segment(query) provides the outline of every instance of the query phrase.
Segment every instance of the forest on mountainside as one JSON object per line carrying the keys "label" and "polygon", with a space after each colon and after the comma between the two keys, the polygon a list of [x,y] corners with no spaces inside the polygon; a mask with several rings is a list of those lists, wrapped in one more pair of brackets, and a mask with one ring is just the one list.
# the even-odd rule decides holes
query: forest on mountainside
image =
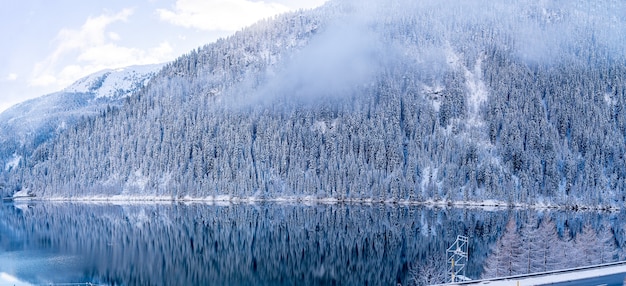
{"label": "forest on mountainside", "polygon": [[[113,107],[118,107],[123,104],[124,98],[130,96],[142,88],[156,73],[163,66],[160,64],[143,66],[135,66],[113,70],[104,70],[87,76],[78,80],[71,85],[60,91],[22,102],[0,113],[0,182],[4,182],[13,169],[17,167],[22,160],[29,158],[40,145],[56,138],[58,134],[89,117],[97,116],[100,112],[109,110]],[[0,194],[4,194],[0,183]]]}
{"label": "forest on mountainside", "polygon": [[168,65],[139,93],[127,99],[125,105],[89,118],[42,145],[7,176],[12,190],[26,189],[42,197],[78,197],[124,195],[170,196],[175,198],[228,196],[242,198],[332,198],[343,200],[420,201],[469,201],[496,200],[512,203],[603,206],[623,206],[626,180],[626,58],[624,38],[626,3],[619,1],[575,1],[535,2],[519,0],[504,4],[479,1],[398,1],[392,4],[374,0],[356,3],[338,0],[314,10],[292,12],[257,24],[186,54]]}

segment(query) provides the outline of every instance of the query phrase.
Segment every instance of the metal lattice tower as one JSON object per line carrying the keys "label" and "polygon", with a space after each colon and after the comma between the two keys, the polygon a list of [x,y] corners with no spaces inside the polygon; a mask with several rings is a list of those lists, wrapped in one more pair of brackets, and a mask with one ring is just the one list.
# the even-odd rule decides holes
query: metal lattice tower
{"label": "metal lattice tower", "polygon": [[456,240],[454,244],[449,247],[446,252],[447,254],[447,262],[450,275],[450,283],[465,281],[469,280],[465,275],[465,267],[468,261],[468,237],[464,236],[458,235]]}

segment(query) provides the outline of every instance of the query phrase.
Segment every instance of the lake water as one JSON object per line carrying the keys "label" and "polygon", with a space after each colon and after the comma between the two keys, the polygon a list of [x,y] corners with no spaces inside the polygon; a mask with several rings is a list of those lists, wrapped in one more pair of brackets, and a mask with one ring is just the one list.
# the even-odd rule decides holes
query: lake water
{"label": "lake water", "polygon": [[445,274],[446,248],[454,242],[457,235],[466,235],[470,238],[469,259],[466,274],[472,278],[480,277],[492,251],[506,231],[507,222],[515,220],[518,230],[538,228],[540,221],[552,221],[561,240],[567,241],[570,234],[581,238],[585,225],[592,225],[598,239],[603,231],[611,235],[615,250],[610,254],[615,260],[622,256],[624,212],[578,212],[501,209],[497,210],[437,208],[419,206],[339,204],[332,205],[273,204],[243,204],[221,205],[193,204],[150,204],[126,205],[54,203],[2,204],[0,208],[0,282],[18,285],[57,283],[91,283],[113,285],[394,285],[410,285],[424,280],[429,273]]}

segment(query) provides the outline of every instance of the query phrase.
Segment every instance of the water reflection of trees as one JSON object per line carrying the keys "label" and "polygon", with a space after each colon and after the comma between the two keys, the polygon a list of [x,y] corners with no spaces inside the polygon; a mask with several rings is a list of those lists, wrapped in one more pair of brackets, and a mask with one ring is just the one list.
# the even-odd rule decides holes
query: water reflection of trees
{"label": "water reflection of trees", "polygon": [[[235,285],[277,285],[314,284],[363,285],[367,284],[406,285],[440,282],[445,278],[445,250],[460,233],[470,237],[470,256],[467,275],[472,278],[486,277],[495,268],[498,276],[507,274],[505,269],[498,269],[493,265],[515,265],[515,271],[542,271],[567,266],[562,261],[593,263],[616,258],[615,245],[623,245],[624,237],[623,227],[617,222],[624,221],[623,213],[587,213],[545,212],[506,209],[489,211],[465,209],[446,209],[391,205],[278,205],[274,204],[217,206],[197,205],[144,205],[126,206],[41,203],[27,207],[16,208],[11,205],[0,206],[0,250],[38,249],[53,249],[87,258],[81,275],[92,282],[131,285]],[[581,246],[601,245],[607,246],[599,251]],[[571,248],[564,251],[568,242]]]}
{"label": "water reflection of trees", "polygon": [[559,235],[557,224],[549,217],[539,220],[533,216],[520,226],[513,217],[508,221],[504,233],[493,246],[484,266],[483,278],[499,277],[506,276],[539,272],[612,262],[619,259],[619,254],[613,229],[606,222],[595,229],[588,221],[575,236],[566,225]]}
{"label": "water reflection of trees", "polygon": [[[468,233],[475,237],[475,257],[485,256],[487,249],[480,246],[497,237],[497,225],[504,225],[506,217],[487,212],[390,205],[232,205],[228,206],[178,205],[114,206],[104,205],[38,204],[29,208],[19,209],[8,207],[0,208],[0,234],[7,232],[23,241],[23,248],[53,248],[87,257],[83,276],[96,282],[131,285],[312,285],[324,284],[355,285],[377,284],[384,285],[409,284],[411,270],[424,269],[425,261],[436,261],[455,238],[458,233]],[[481,268],[477,263],[468,270],[475,276],[479,275]]]}

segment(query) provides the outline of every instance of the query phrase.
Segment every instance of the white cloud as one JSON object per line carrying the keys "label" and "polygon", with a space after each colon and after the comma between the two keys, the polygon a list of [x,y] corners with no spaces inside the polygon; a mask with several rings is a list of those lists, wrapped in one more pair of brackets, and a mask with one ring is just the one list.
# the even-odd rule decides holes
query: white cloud
{"label": "white cloud", "polygon": [[309,9],[321,6],[322,5],[328,1],[329,0],[284,0],[281,2],[283,2],[291,8],[294,9]]}
{"label": "white cloud", "polygon": [[108,35],[109,39],[113,40],[114,41],[119,41],[121,39],[120,35],[114,32],[109,32]]}
{"label": "white cloud", "polygon": [[62,29],[57,36],[57,40],[59,45],[53,54],[53,59],[68,51],[75,49],[87,48],[93,46],[102,45],[106,42],[105,31],[106,27],[111,24],[118,21],[127,21],[125,20],[134,13],[131,9],[125,9],[118,13],[113,15],[102,15],[95,18],[88,18],[81,28],[80,30]]}
{"label": "white cloud", "polygon": [[42,74],[42,75],[35,77],[30,80],[30,84],[34,85],[35,86],[49,86],[54,84],[57,83],[57,79],[55,76],[48,74]]}
{"label": "white cloud", "polygon": [[121,46],[117,42],[121,41],[121,36],[115,32],[106,30],[110,25],[117,22],[125,22],[134,12],[130,9],[125,9],[116,14],[106,13],[94,18],[90,17],[79,29],[62,29],[55,38],[56,48],[46,59],[36,64],[30,84],[36,86],[54,86],[60,89],[89,74],[105,69],[134,65],[161,63],[170,60],[174,56],[172,46],[167,42],[162,42],[158,46],[148,49]]}
{"label": "white cloud", "polygon": [[256,2],[245,0],[177,0],[173,10],[161,9],[157,9],[160,19],[179,26],[204,30],[229,31],[237,30],[261,20],[289,10],[286,6],[276,3]]}
{"label": "white cloud", "polygon": [[17,80],[18,76],[16,73],[12,73],[8,74],[5,78],[5,80],[9,81],[13,81]]}

